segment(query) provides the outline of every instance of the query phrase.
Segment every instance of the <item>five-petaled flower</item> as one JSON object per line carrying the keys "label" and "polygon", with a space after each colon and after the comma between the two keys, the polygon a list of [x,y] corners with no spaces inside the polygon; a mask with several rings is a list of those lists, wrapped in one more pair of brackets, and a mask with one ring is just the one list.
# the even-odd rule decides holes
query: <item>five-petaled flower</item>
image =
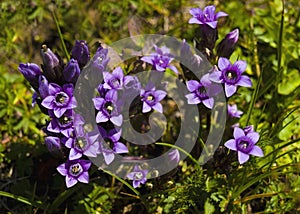
{"label": "five-petaled flower", "polygon": [[134,170],[128,174],[127,173],[127,178],[131,180],[133,180],[133,187],[136,188],[140,186],[141,184],[145,184],[147,180],[146,175],[147,177],[148,171],[149,170],[141,170],[139,166],[137,164],[134,168]]}
{"label": "five-petaled flower", "polygon": [[94,105],[97,110],[99,110],[99,111],[96,116],[96,122],[99,123],[110,121],[111,121],[114,125],[121,126],[123,122],[123,118],[122,114],[119,113],[120,106],[118,102],[117,103],[118,99],[117,91],[115,90],[110,90],[106,93],[104,98],[99,97],[93,98]]}
{"label": "five-petaled flower", "polygon": [[207,108],[212,109],[212,108],[214,104],[214,99],[212,96],[220,91],[220,89],[218,85],[212,84],[212,83],[209,79],[209,74],[205,74],[201,79],[200,82],[195,80],[191,80],[186,83],[187,87],[187,88],[191,93],[186,95],[187,101],[188,99],[188,104],[198,104],[202,102]]}
{"label": "five-petaled flower", "polygon": [[237,86],[251,87],[252,83],[249,77],[241,74],[246,70],[247,64],[245,61],[241,60],[236,61],[234,64],[231,64],[229,60],[226,58],[220,57],[218,61],[218,66],[220,70],[216,70],[210,74],[210,80],[214,82],[220,83],[224,83],[225,89],[225,93],[226,97],[229,97],[233,95],[237,90]]}
{"label": "five-petaled flower", "polygon": [[62,175],[66,177],[65,178],[66,186],[69,188],[75,185],[78,181],[83,183],[87,183],[89,182],[89,178],[88,169],[90,168],[91,164],[91,162],[87,160],[81,160],[77,159],[75,160],[69,160],[65,163],[64,163],[57,167],[57,171]]}
{"label": "five-petaled flower", "polygon": [[235,104],[232,105],[228,104],[227,110],[229,117],[234,118],[234,117],[236,118],[240,118],[243,113],[243,112],[237,109],[237,105]]}
{"label": "five-petaled flower", "polygon": [[156,52],[151,54],[149,55],[151,56],[145,56],[141,58],[141,60],[150,64],[153,65],[153,68],[158,71],[163,72],[168,68],[172,70],[173,72],[178,73],[178,71],[176,67],[169,64],[172,62],[173,58],[174,57],[170,54],[170,50],[166,47],[158,48],[155,44],[154,47]]}
{"label": "five-petaled flower", "polygon": [[142,103],[143,101],[142,112],[145,113],[150,112],[152,108],[153,109],[161,113],[163,112],[163,108],[161,103],[159,102],[168,94],[164,91],[160,90],[156,90],[154,84],[151,82],[149,82],[145,88],[146,89],[141,89],[140,93],[141,99]]}
{"label": "five-petaled flower", "polygon": [[244,130],[238,127],[236,127],[235,126],[233,136],[234,134],[234,139],[231,139],[227,141],[224,145],[228,148],[230,149],[238,152],[238,160],[240,164],[246,163],[245,162],[249,160],[249,155],[259,156],[260,157],[264,156],[262,149],[258,146],[254,145],[258,142],[260,136],[257,132],[251,131],[246,133]]}
{"label": "five-petaled flower", "polygon": [[118,67],[114,69],[112,73],[107,72],[103,72],[104,83],[103,86],[106,89],[114,89],[119,90],[123,88],[123,85],[125,81],[128,77],[126,75],[124,78],[124,74],[121,68],[122,67]]}
{"label": "five-petaled flower", "polygon": [[46,108],[52,110],[53,110],[54,115],[59,118],[69,109],[74,109],[77,105],[77,103],[74,96],[73,95],[73,91],[74,89],[73,84],[64,84],[62,87],[54,83],[50,83],[49,86],[49,95],[42,101],[42,105]]}
{"label": "five-petaled flower", "polygon": [[190,13],[193,17],[189,20],[189,24],[194,24],[207,25],[214,29],[217,27],[217,19],[220,17],[227,16],[229,15],[223,12],[219,12],[215,14],[215,6],[213,5],[209,5],[211,6],[206,6],[202,12],[202,9],[200,8],[194,8],[190,9]]}

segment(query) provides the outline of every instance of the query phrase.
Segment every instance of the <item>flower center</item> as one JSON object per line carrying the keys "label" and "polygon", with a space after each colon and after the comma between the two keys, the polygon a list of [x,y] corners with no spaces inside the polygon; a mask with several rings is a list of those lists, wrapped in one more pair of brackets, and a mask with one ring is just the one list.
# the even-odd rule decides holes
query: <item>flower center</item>
{"label": "flower center", "polygon": [[55,101],[58,106],[62,106],[66,104],[68,102],[69,98],[67,94],[63,92],[59,92],[61,93],[57,93],[55,97]]}
{"label": "flower center", "polygon": [[106,139],[105,140],[106,144],[110,147],[109,148],[113,150],[114,146],[114,142],[110,139],[108,138]]}
{"label": "flower center", "polygon": [[63,126],[70,125],[72,121],[72,118],[64,115],[58,119],[60,125]]}
{"label": "flower center", "polygon": [[148,101],[153,101],[154,100],[154,96],[152,95],[148,95],[147,98]]}
{"label": "flower center", "polygon": [[200,86],[198,89],[198,96],[201,97],[199,98],[203,100],[208,98],[208,96],[206,90],[204,86]]}
{"label": "flower center", "polygon": [[143,173],[141,172],[136,172],[135,175],[135,180],[141,180],[143,177]]}
{"label": "flower center", "polygon": [[86,138],[81,137],[77,137],[79,138],[76,138],[75,147],[80,150],[82,150],[80,151],[84,150],[87,145],[87,141]]}
{"label": "flower center", "polygon": [[78,163],[75,164],[70,167],[69,173],[74,176],[78,176],[83,170],[82,166]]}
{"label": "flower center", "polygon": [[113,87],[114,88],[118,88],[120,85],[120,81],[117,79],[112,79],[110,82]]}
{"label": "flower center", "polygon": [[246,149],[249,145],[250,144],[246,141],[241,141],[239,144],[241,148]]}
{"label": "flower center", "polygon": [[114,104],[113,106],[112,102],[106,102],[104,108],[105,106],[105,108],[109,114],[114,110]]}

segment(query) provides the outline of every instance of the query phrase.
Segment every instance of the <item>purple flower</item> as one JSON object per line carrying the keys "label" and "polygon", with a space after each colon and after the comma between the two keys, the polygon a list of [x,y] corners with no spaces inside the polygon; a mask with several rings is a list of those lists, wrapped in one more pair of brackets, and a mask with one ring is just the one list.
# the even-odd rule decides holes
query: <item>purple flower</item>
{"label": "purple flower", "polygon": [[73,116],[74,112],[72,109],[68,109],[60,118],[55,117],[54,113],[50,111],[49,114],[49,115],[52,119],[47,127],[47,130],[54,133],[61,133],[65,136],[67,137],[71,136],[72,133],[74,129],[73,126]]}
{"label": "purple flower", "polygon": [[62,63],[57,55],[52,52],[46,45],[43,45],[42,48],[41,53],[43,61],[43,67],[44,75],[50,82],[59,81],[59,82],[61,81],[62,73],[62,67],[61,65]]}
{"label": "purple flower", "polygon": [[107,58],[108,50],[109,49],[103,48],[101,45],[97,50],[92,60],[92,64],[94,68],[95,67],[101,71],[104,71],[110,59],[108,56]]}
{"label": "purple flower", "polygon": [[91,166],[91,162],[87,160],[80,160],[76,159],[78,160],[69,160],[65,163],[64,163],[57,167],[57,171],[62,175],[66,177],[65,178],[66,186],[69,188],[75,185],[78,181],[84,183],[88,183],[89,181],[89,177],[88,170]]}
{"label": "purple flower", "polygon": [[107,72],[103,72],[103,76],[104,80],[103,88],[108,89],[112,89],[119,90],[123,88],[123,85],[125,81],[129,81],[125,79],[127,79],[130,77],[126,76],[124,78],[124,74],[121,68],[122,67],[118,67],[114,69],[112,73]]}
{"label": "purple flower", "polygon": [[140,184],[145,184],[147,180],[146,175],[147,177],[148,171],[149,170],[141,170],[139,166],[136,165],[134,168],[134,170],[128,174],[127,173],[127,178],[131,180],[133,180],[133,187],[136,188],[140,186]]}
{"label": "purple flower", "polygon": [[75,84],[80,74],[80,70],[79,65],[76,59],[71,59],[66,66],[63,71],[63,74],[64,78],[67,82]]}
{"label": "purple flower", "polygon": [[226,147],[230,149],[238,152],[238,159],[240,164],[244,163],[249,159],[249,155],[259,156],[260,157],[264,156],[263,152],[260,147],[259,147],[255,145],[258,141],[260,136],[259,137],[259,133],[253,131],[251,132],[245,133],[245,131],[239,127],[235,127],[233,135],[234,135],[234,139],[232,139],[228,140],[225,144]]}
{"label": "purple flower", "polygon": [[25,64],[21,63],[18,68],[18,69],[23,75],[27,81],[31,84],[34,89],[37,89],[39,85],[38,81],[39,79],[39,77],[42,73],[38,65],[37,65],[33,63],[29,63]]}
{"label": "purple flower", "polygon": [[176,162],[174,163],[178,164],[180,160],[180,154],[178,150],[176,149],[172,149],[172,151],[168,153],[168,156],[172,162]]}
{"label": "purple flower", "polygon": [[236,44],[238,40],[239,36],[239,31],[240,30],[236,29],[226,35],[224,39],[218,44],[217,49],[217,53],[219,57],[224,57],[229,58],[233,52]]}
{"label": "purple flower", "polygon": [[155,90],[155,85],[150,82],[146,87],[145,89],[141,89],[140,93],[141,99],[141,100],[143,103],[142,112],[145,113],[149,112],[152,108],[153,109],[161,113],[163,112],[163,108],[160,102],[167,94],[165,91],[159,90]]}
{"label": "purple flower", "polygon": [[79,65],[82,67],[87,64],[90,59],[90,54],[88,46],[86,42],[87,41],[81,40],[76,40],[75,44],[72,49],[71,54],[73,59],[77,60]]}
{"label": "purple flower", "polygon": [[232,105],[228,104],[228,108],[227,109],[229,117],[234,118],[234,117],[239,118],[240,118],[243,113],[243,112],[237,109],[237,105],[235,104]]}
{"label": "purple flower", "polygon": [[254,132],[254,126],[252,125],[248,125],[250,126],[247,126],[243,129],[246,135],[247,134],[251,132]]}
{"label": "purple flower", "polygon": [[162,72],[166,70],[167,67],[176,73],[178,73],[178,71],[176,67],[170,64],[173,59],[172,54],[171,56],[170,51],[169,49],[165,47],[159,48],[155,45],[154,46],[156,53],[149,54],[151,55],[149,56],[145,56],[141,58],[141,60],[150,64],[153,65],[153,68],[158,71]]}
{"label": "purple flower", "polygon": [[220,17],[227,16],[229,15],[223,12],[219,12],[215,14],[215,7],[216,6],[213,5],[205,7],[203,11],[202,10],[201,8],[194,8],[190,9],[190,14],[194,17],[189,20],[189,24],[194,24],[207,25],[214,29],[217,27],[217,19]]}
{"label": "purple flower", "polygon": [[66,112],[66,110],[74,108],[77,106],[77,103],[74,96],[73,95],[73,91],[74,89],[72,84],[66,84],[61,87],[58,85],[54,83],[50,83],[49,86],[49,96],[46,97],[42,102],[42,106],[43,106],[48,109],[53,110],[55,116],[59,118]]}
{"label": "purple flower", "polygon": [[94,134],[93,132],[87,133],[85,132],[83,127],[81,126],[76,126],[75,129],[75,135],[72,137],[66,138],[64,139],[65,143],[65,147],[70,148],[69,159],[72,160],[77,159],[82,157],[82,155],[85,155],[89,157],[97,157],[97,155],[99,148],[99,143],[97,140],[99,134]]}
{"label": "purple flower", "polygon": [[49,95],[49,85],[48,81],[45,76],[41,75],[39,77],[39,85],[38,90],[41,98],[43,99]]}
{"label": "purple flower", "polygon": [[60,138],[52,136],[47,136],[44,141],[46,146],[47,146],[48,151],[55,156],[59,156],[59,155],[61,152],[62,147],[61,144]]}
{"label": "purple flower", "polygon": [[200,82],[199,82],[195,80],[191,80],[186,83],[187,87],[188,90],[193,93],[188,94],[185,96],[188,100],[188,104],[198,104],[202,102],[207,108],[212,109],[212,108],[214,104],[214,98],[210,96],[218,93],[221,90],[218,86],[213,84],[209,79],[209,74],[205,74],[201,79]]}
{"label": "purple flower", "polygon": [[100,145],[99,152],[104,155],[103,156],[106,163],[108,165],[114,160],[115,154],[129,153],[128,152],[128,148],[123,143],[119,142],[121,135],[122,131],[121,129],[115,130],[117,129],[113,129],[107,132],[106,130],[99,126],[100,135],[102,136],[104,142],[101,142]]}
{"label": "purple flower", "polygon": [[209,75],[211,81],[219,83],[224,83],[225,87],[225,91],[226,97],[229,97],[233,95],[236,91],[238,86],[251,87],[252,83],[249,77],[241,74],[245,71],[245,70],[247,66],[246,62],[242,60],[238,60],[233,64],[231,64],[229,60],[225,58],[221,57],[220,57],[218,61],[218,66],[221,71],[216,70]]}
{"label": "purple flower", "polygon": [[99,123],[110,121],[114,124],[118,126],[121,126],[123,121],[123,117],[119,112],[120,105],[117,101],[118,97],[117,96],[117,91],[115,90],[110,90],[106,93],[105,98],[98,97],[94,98],[93,99],[94,105],[97,110],[99,110],[99,111],[96,116],[96,122]]}

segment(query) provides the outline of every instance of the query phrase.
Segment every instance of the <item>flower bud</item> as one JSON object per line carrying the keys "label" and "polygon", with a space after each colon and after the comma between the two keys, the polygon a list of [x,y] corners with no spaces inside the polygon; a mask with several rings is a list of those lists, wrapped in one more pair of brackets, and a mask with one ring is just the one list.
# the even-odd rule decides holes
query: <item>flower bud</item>
{"label": "flower bud", "polygon": [[89,49],[87,45],[86,41],[82,40],[79,41],[77,40],[71,52],[72,58],[78,61],[78,63],[80,67],[84,67],[88,62],[90,59],[90,54]]}
{"label": "flower bud", "polygon": [[229,58],[233,52],[236,44],[238,40],[239,36],[239,31],[240,30],[236,29],[226,35],[224,39],[219,43],[217,49],[217,53],[219,57],[224,57]]}
{"label": "flower bud", "polygon": [[64,78],[66,81],[67,82],[75,84],[78,78],[80,73],[80,69],[78,63],[76,59],[71,59],[68,63],[66,67],[64,68],[63,73]]}
{"label": "flower bud", "polygon": [[29,63],[25,64],[21,63],[18,68],[18,69],[23,75],[28,82],[29,80],[29,82],[34,89],[37,89],[39,84],[38,81],[39,77],[42,73],[38,65],[37,65],[33,63]]}
{"label": "flower bud", "polygon": [[41,75],[39,78],[39,93],[42,99],[43,99],[49,95],[49,86],[48,81],[45,76]]}
{"label": "flower bud", "polygon": [[55,157],[60,157],[62,154],[62,149],[60,139],[57,137],[51,136],[47,136],[49,137],[45,137],[45,141],[44,141],[46,145],[49,152]]}

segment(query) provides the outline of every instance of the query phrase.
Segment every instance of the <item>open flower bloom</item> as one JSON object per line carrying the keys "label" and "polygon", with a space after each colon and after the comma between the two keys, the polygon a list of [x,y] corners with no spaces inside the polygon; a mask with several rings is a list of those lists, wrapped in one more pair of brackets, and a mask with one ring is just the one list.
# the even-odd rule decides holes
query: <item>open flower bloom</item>
{"label": "open flower bloom", "polygon": [[73,116],[74,112],[72,109],[68,109],[60,118],[56,118],[52,112],[49,112],[49,114],[52,119],[47,127],[47,130],[51,132],[58,133],[60,133],[67,137],[69,137],[72,133],[74,129],[73,126]]}
{"label": "open flower bloom", "polygon": [[118,67],[114,69],[112,73],[107,72],[103,72],[104,83],[103,86],[106,89],[114,89],[119,90],[123,88],[123,85],[125,81],[128,77],[126,75],[124,78],[124,74],[121,68],[122,67]]}
{"label": "open flower bloom", "polygon": [[77,159],[75,160],[69,160],[65,163],[64,163],[57,167],[57,171],[62,175],[66,177],[65,178],[66,186],[69,188],[75,185],[78,181],[83,183],[87,183],[89,182],[89,178],[88,169],[90,168],[91,164],[91,162],[87,160],[81,160]]}
{"label": "open flower bloom", "polygon": [[99,151],[103,156],[106,164],[109,165],[114,159],[116,154],[128,153],[128,148],[123,143],[119,142],[121,135],[122,131],[121,129],[115,130],[117,129],[113,129],[109,131],[108,132],[101,127],[99,125],[99,131],[103,140],[100,144]]}
{"label": "open flower bloom", "polygon": [[73,84],[66,84],[61,87],[58,85],[54,83],[50,83],[49,86],[49,94],[42,102],[42,106],[43,106],[48,109],[53,110],[54,115],[59,118],[69,109],[74,109],[77,105],[77,103],[74,96],[73,97],[73,93],[74,87],[73,89]]}
{"label": "open flower bloom", "polygon": [[234,64],[231,64],[229,60],[226,58],[220,57],[218,61],[218,66],[220,70],[221,71],[215,70],[215,71],[211,73],[209,77],[211,81],[219,83],[224,83],[225,89],[225,93],[226,97],[229,97],[233,95],[237,90],[237,86],[251,87],[252,83],[249,77],[241,74],[246,70],[247,65],[245,61],[241,60],[236,61]]}
{"label": "open flower bloom", "polygon": [[136,165],[134,168],[134,170],[127,175],[127,178],[131,180],[133,180],[133,187],[136,188],[140,186],[141,184],[145,184],[147,180],[146,175],[147,177],[148,171],[149,170],[141,170],[139,166]]}
{"label": "open flower bloom", "polygon": [[95,108],[99,111],[96,116],[96,122],[99,123],[110,121],[115,125],[117,126],[121,126],[123,122],[123,118],[122,114],[119,113],[120,106],[118,102],[117,101],[118,97],[117,92],[116,90],[110,90],[105,94],[105,98],[98,97],[94,98],[93,99],[94,104]]}
{"label": "open flower bloom", "polygon": [[253,131],[245,133],[245,131],[239,127],[235,127],[233,135],[234,135],[234,139],[232,139],[228,140],[224,145],[226,145],[224,146],[230,149],[238,152],[238,159],[240,164],[242,164],[249,160],[249,155],[259,156],[260,157],[264,156],[262,149],[258,146],[254,145],[258,142],[259,138],[259,134],[258,133]]}
{"label": "open flower bloom", "polygon": [[215,14],[215,7],[214,5],[210,5],[210,6],[205,7],[203,11],[202,10],[201,8],[194,8],[190,9],[190,13],[193,17],[189,20],[189,24],[194,24],[207,25],[212,28],[215,29],[217,26],[217,19],[220,17],[227,16],[229,15],[223,12],[219,12]]}
{"label": "open flower bloom", "polygon": [[155,44],[154,47],[156,52],[151,54],[149,55],[151,56],[145,56],[141,58],[141,60],[150,64],[153,65],[153,68],[158,71],[163,72],[168,68],[172,70],[173,72],[178,73],[178,71],[176,67],[172,65],[170,65],[171,61],[174,59],[172,55],[170,54],[170,50],[166,47],[158,48]]}
{"label": "open flower bloom", "polygon": [[235,104],[231,105],[229,103],[227,109],[229,117],[234,118],[234,117],[236,118],[240,118],[243,113],[243,112],[237,109],[237,105]]}
{"label": "open flower bloom", "polygon": [[202,102],[207,108],[212,109],[212,108],[214,104],[214,98],[210,96],[218,93],[220,91],[220,87],[216,85],[212,84],[212,83],[209,79],[209,74],[205,74],[201,79],[200,82],[199,82],[195,80],[191,80],[186,83],[187,87],[187,88],[191,93],[186,95],[187,101],[188,99],[188,104],[198,104]]}
{"label": "open flower bloom", "polygon": [[156,110],[161,113],[163,112],[163,108],[160,102],[167,94],[165,91],[159,90],[155,90],[155,86],[150,82],[145,88],[146,89],[141,89],[140,94],[141,98],[142,96],[141,100],[143,103],[142,112],[145,113],[149,112],[152,109]]}

